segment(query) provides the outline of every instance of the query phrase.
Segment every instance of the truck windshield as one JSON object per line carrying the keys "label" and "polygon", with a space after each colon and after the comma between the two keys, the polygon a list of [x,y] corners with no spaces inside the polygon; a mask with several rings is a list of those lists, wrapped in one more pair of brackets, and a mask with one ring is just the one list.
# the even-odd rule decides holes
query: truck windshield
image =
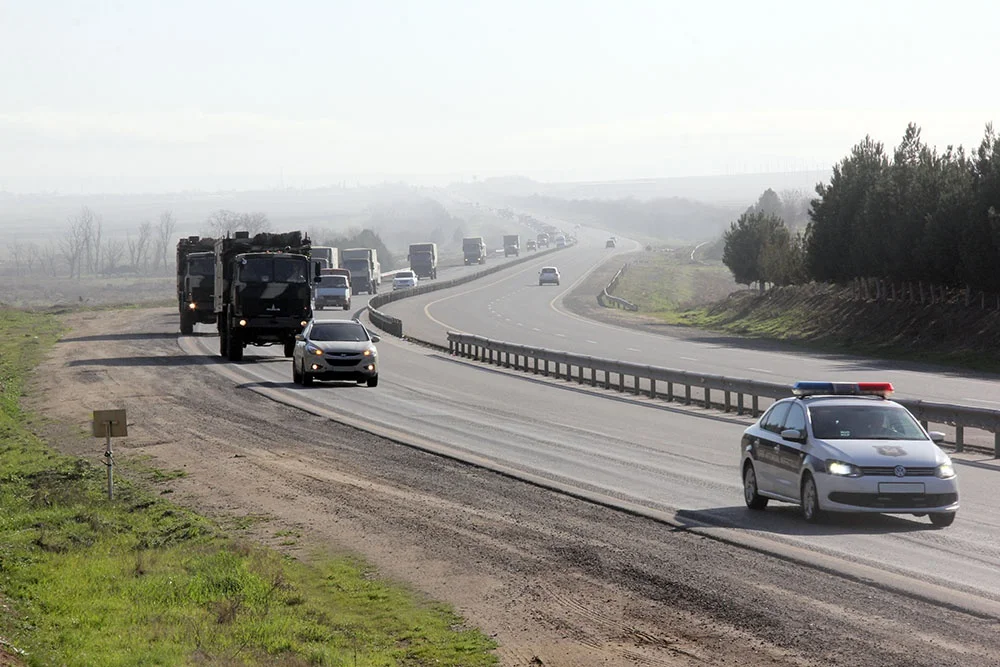
{"label": "truck windshield", "polygon": [[326,275],[321,277],[320,287],[326,287],[343,288],[348,286],[347,279],[344,275]]}
{"label": "truck windshield", "polygon": [[272,282],[291,283],[307,283],[307,262],[301,258],[279,257],[251,257],[246,259],[240,269],[239,277],[241,282],[248,283],[268,283]]}
{"label": "truck windshield", "polygon": [[210,257],[200,257],[198,258],[189,258],[188,263],[188,274],[192,276],[213,276],[215,267],[214,258]]}

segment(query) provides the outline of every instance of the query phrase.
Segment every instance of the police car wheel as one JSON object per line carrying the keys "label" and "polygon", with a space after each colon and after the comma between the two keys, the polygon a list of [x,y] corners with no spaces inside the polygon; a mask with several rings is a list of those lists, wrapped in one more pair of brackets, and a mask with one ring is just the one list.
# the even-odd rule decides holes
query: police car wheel
{"label": "police car wheel", "polygon": [[755,471],[752,464],[748,462],[744,468],[743,480],[744,484],[744,497],[747,507],[753,510],[764,510],[768,504],[768,498],[759,495]]}
{"label": "police car wheel", "polygon": [[954,521],[957,514],[953,512],[941,512],[937,513],[933,513],[929,514],[932,525],[936,527],[945,527],[950,526]]}
{"label": "police car wheel", "polygon": [[803,517],[807,522],[814,523],[820,521],[822,517],[822,512],[820,507],[819,496],[815,481],[810,474],[806,474],[802,481],[801,494],[801,509]]}

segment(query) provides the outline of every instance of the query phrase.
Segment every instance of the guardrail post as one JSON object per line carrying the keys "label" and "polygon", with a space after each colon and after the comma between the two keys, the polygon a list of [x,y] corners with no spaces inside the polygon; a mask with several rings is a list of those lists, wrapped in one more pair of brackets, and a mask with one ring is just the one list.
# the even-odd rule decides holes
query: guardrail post
{"label": "guardrail post", "polygon": [[964,452],[964,427],[960,425],[955,427],[956,433],[956,452]]}
{"label": "guardrail post", "polygon": [[596,381],[596,369],[592,367],[590,370],[591,370],[591,386],[597,387],[596,386],[597,382]]}
{"label": "guardrail post", "polygon": [[712,405],[711,404],[711,392],[710,388],[706,387],[703,389],[704,393],[704,407],[707,409],[711,409]]}
{"label": "guardrail post", "polygon": [[573,381],[572,365],[568,363],[567,362],[566,371],[566,379],[569,383]]}
{"label": "guardrail post", "polygon": [[685,388],[685,405],[691,405],[692,401],[691,396],[691,385],[686,383]]}
{"label": "guardrail post", "polygon": [[922,427],[926,430],[930,429],[929,428],[929,422],[926,420],[920,420]]}
{"label": "guardrail post", "polygon": [[641,379],[639,375],[636,375],[634,379],[635,380],[634,385],[634,391],[635,395],[640,395],[641,391],[640,384],[640,379]]}
{"label": "guardrail post", "polygon": [[503,367],[508,368],[510,367],[510,353],[506,351],[502,354],[504,355]]}
{"label": "guardrail post", "polygon": [[544,369],[543,373],[545,377],[549,376],[549,362],[547,358],[545,361],[544,359]]}
{"label": "guardrail post", "polygon": [[582,363],[579,367],[578,385],[579,384],[584,384],[584,379],[585,381],[584,375],[585,369]]}
{"label": "guardrail post", "polygon": [[610,371],[606,370],[604,372],[604,388],[606,389],[610,389]]}
{"label": "guardrail post", "polygon": [[1000,459],[1000,431],[994,432],[994,458]]}
{"label": "guardrail post", "polygon": [[759,416],[759,404],[758,402],[759,398],[756,394],[752,396],[752,411],[751,416],[755,418]]}
{"label": "guardrail post", "polygon": [[741,416],[744,414],[744,396],[742,392],[737,392],[737,414]]}
{"label": "guardrail post", "polygon": [[668,380],[667,384],[667,388],[666,399],[668,402],[672,402],[674,398],[673,393],[673,382]]}
{"label": "guardrail post", "polygon": [[619,371],[618,376],[618,389],[619,393],[624,392],[625,386],[625,374]]}
{"label": "guardrail post", "polygon": [[731,392],[727,390],[724,393],[724,409],[726,413],[731,412]]}
{"label": "guardrail post", "polygon": [[449,354],[454,355],[455,349],[455,343],[453,340],[449,340]]}
{"label": "guardrail post", "polygon": [[534,356],[533,361],[533,372],[536,376],[539,372],[539,369],[538,358]]}
{"label": "guardrail post", "polygon": [[650,383],[649,398],[656,398],[656,382],[655,378],[650,378]]}

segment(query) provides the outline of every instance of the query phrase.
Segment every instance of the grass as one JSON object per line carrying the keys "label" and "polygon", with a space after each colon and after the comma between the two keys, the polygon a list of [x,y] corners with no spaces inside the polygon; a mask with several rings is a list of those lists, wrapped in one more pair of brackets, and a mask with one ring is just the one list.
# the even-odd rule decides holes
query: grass
{"label": "grass", "polygon": [[[162,665],[185,664],[240,665],[495,665],[494,644],[479,632],[468,629],[451,610],[383,581],[363,563],[350,558],[324,556],[305,563],[229,537],[216,523],[119,479],[114,503],[105,498],[104,468],[54,452],[22,426],[26,418],[19,405],[25,375],[45,354],[45,342],[56,339],[60,322],[51,315],[3,309],[0,314],[0,597],[9,612],[0,617],[0,638],[24,652],[22,659],[33,665]],[[179,471],[165,471],[160,480],[175,477]]]}
{"label": "grass", "polygon": [[614,295],[639,305],[641,311],[672,323],[678,318],[679,314],[697,305],[723,298],[738,287],[733,280],[727,268],[720,263],[705,263],[689,261],[690,248],[684,248],[674,251],[652,251],[635,255],[625,276],[614,291]]}

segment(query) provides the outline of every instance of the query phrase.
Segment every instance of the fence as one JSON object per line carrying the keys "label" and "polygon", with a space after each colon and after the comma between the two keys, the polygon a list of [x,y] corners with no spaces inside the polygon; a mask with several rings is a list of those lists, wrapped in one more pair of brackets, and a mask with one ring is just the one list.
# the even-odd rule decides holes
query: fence
{"label": "fence", "polygon": [[616,287],[619,280],[627,271],[629,265],[627,262],[615,275],[609,283],[597,296],[598,303],[603,307],[616,307],[631,311],[638,311],[638,306],[622,298],[611,295],[611,291]]}
{"label": "fence", "polygon": [[[789,385],[706,374],[638,364],[498,341],[471,334],[448,332],[449,353],[488,363],[592,386],[674,401],[679,400],[688,405],[698,403],[707,408],[715,408],[758,417],[762,410],[761,399],[773,400],[790,396]],[[896,399],[927,427],[929,423],[954,425],[956,432],[956,451],[964,451],[964,430],[969,427],[994,433],[994,455],[1000,459],[1000,411],[917,400]]]}

